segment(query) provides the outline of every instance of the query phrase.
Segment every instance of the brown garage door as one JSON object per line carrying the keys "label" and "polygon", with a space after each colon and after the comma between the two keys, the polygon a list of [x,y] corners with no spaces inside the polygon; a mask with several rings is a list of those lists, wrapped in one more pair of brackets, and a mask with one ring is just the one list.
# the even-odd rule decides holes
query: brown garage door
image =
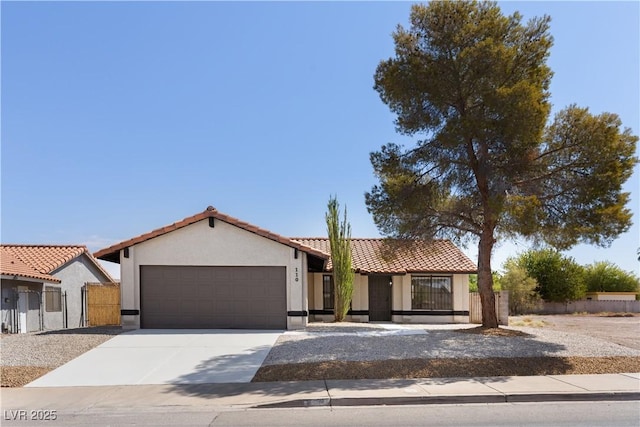
{"label": "brown garage door", "polygon": [[233,328],[256,329],[286,329],[286,267],[222,267],[188,266],[141,266],[141,328]]}

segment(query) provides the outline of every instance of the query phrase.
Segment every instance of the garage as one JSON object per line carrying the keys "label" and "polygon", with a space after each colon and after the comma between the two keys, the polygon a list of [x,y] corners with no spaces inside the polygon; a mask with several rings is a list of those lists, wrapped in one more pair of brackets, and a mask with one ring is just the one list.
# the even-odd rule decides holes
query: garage
{"label": "garage", "polygon": [[140,270],[140,312],[142,328],[232,328],[255,329],[287,329],[286,281],[286,266],[193,266],[141,265]]}

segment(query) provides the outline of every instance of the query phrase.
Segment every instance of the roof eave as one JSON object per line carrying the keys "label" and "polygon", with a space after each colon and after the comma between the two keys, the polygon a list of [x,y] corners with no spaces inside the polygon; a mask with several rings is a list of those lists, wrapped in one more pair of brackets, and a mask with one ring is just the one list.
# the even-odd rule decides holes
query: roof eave
{"label": "roof eave", "polygon": [[203,220],[212,217],[218,220],[268,239],[312,255],[325,260],[329,259],[330,255],[322,251],[305,245],[288,238],[283,237],[269,231],[221,213],[214,209],[207,208],[205,211],[177,222],[151,231],[141,235],[124,241],[98,251],[93,254],[94,257],[107,261],[118,263],[120,262],[119,252],[123,249],[144,242]]}
{"label": "roof eave", "polygon": [[20,274],[11,274],[1,273],[0,278],[3,280],[17,280],[29,282],[40,283],[45,283],[60,284],[61,280],[54,277],[39,277],[31,276]]}
{"label": "roof eave", "polygon": [[410,274],[473,274],[477,273],[477,269],[473,270],[462,269],[460,270],[455,270],[448,269],[450,270],[408,270],[407,273]]}

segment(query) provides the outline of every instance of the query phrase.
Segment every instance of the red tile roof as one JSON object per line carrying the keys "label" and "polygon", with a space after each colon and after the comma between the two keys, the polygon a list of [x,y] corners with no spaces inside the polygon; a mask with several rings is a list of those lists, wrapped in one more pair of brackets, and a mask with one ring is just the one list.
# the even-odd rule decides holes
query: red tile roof
{"label": "red tile roof", "polygon": [[253,225],[217,211],[214,207],[209,206],[206,210],[202,212],[179,221],[125,241],[121,242],[99,251],[94,254],[96,258],[119,263],[119,251],[127,247],[146,241],[205,219],[212,217],[216,219],[266,238],[315,256],[322,259],[328,259],[329,255],[326,253],[298,242]]}
{"label": "red tile roof", "polygon": [[[366,274],[376,273],[401,274],[416,272],[443,273],[473,273],[477,272],[477,267],[464,253],[448,240],[418,241],[404,242],[398,246],[385,245],[386,239],[364,238],[352,238],[352,261],[354,269],[358,272]],[[328,238],[292,238],[307,246],[313,247],[323,252],[330,253],[330,246]],[[332,267],[330,261],[325,270],[330,271]]]}
{"label": "red tile roof", "polygon": [[59,283],[62,281],[50,275],[41,273],[34,268],[26,264],[16,257],[9,251],[5,251],[3,247],[0,253],[0,274],[4,276],[16,276],[20,278],[36,279],[48,282]]}
{"label": "red tile roof", "polygon": [[85,246],[77,245],[32,245],[4,244],[0,246],[0,255],[2,259],[1,275],[15,276],[53,281],[59,283],[60,280],[50,275],[54,271],[80,256],[84,254],[93,262],[96,268],[102,272],[109,282],[114,280],[111,277],[93,257]]}

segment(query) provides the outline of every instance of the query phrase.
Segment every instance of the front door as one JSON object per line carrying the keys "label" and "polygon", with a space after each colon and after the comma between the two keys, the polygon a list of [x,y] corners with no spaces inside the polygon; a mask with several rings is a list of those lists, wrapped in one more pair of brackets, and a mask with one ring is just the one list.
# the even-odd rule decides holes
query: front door
{"label": "front door", "polygon": [[368,281],[369,285],[369,321],[391,321],[391,286],[392,280],[391,276],[369,276]]}

